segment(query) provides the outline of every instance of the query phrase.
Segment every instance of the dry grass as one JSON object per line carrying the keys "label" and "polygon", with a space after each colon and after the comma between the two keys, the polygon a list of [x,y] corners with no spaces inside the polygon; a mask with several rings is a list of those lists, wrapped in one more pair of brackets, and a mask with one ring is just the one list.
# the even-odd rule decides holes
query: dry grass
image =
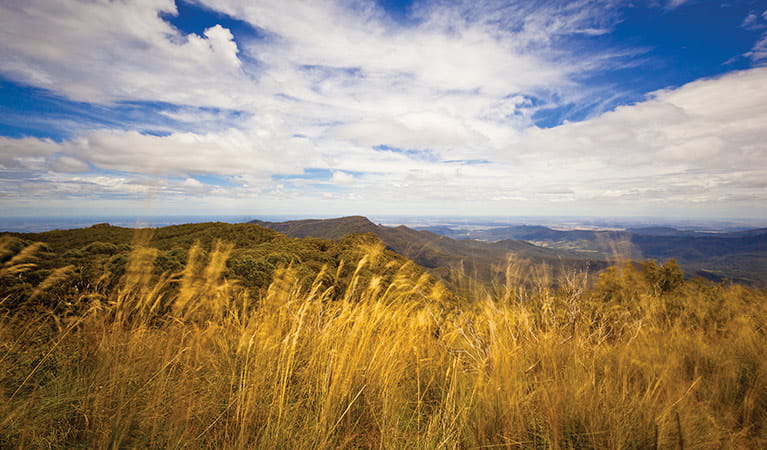
{"label": "dry grass", "polygon": [[[377,276],[361,277],[363,269],[377,272],[381,249],[372,245],[356,263],[356,273],[338,301],[329,301],[338,274],[323,272],[310,283],[298,279],[293,267],[281,268],[267,292],[257,298],[221,275],[231,247],[220,244],[206,256],[200,248],[192,249],[184,272],[150,278],[154,250],[137,246],[117,290],[70,300],[83,303],[80,316],[51,318],[4,313],[0,322],[0,447],[419,448],[758,448],[767,446],[767,335],[767,295],[760,291],[690,281],[665,291],[630,264],[614,268],[594,284],[584,274],[566,273],[552,291],[546,271],[534,272],[511,260],[505,278],[489,291],[476,289],[473,302],[452,303],[442,288],[413,277],[406,266],[386,285]],[[29,249],[1,268],[9,273],[28,267],[35,249]],[[62,269],[37,288],[43,289],[68,274]]]}

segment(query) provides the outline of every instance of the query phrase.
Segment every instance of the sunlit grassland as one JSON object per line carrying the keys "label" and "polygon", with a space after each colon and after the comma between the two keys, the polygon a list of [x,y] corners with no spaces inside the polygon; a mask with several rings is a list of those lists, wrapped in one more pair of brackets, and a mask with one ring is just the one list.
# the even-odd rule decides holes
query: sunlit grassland
{"label": "sunlit grassland", "polygon": [[[758,448],[767,446],[767,294],[763,291],[680,279],[672,266],[618,264],[593,281],[587,274],[565,272],[554,284],[545,271],[510,260],[504,276],[488,289],[474,284],[471,297],[462,301],[404,265],[384,283],[380,246],[370,245],[352,265],[355,275],[338,287],[338,274],[325,270],[311,280],[302,280],[294,266],[279,269],[269,289],[256,295],[223,275],[230,247],[221,243],[206,253],[194,246],[183,272],[151,276],[156,250],[137,246],[119,283],[96,283],[76,297],[60,299],[78,313],[64,316],[22,308],[0,309],[0,447],[32,447],[395,448]],[[35,247],[8,256],[0,269],[6,277],[29,269]],[[62,268],[37,285],[27,301],[66,278],[70,269]]]}

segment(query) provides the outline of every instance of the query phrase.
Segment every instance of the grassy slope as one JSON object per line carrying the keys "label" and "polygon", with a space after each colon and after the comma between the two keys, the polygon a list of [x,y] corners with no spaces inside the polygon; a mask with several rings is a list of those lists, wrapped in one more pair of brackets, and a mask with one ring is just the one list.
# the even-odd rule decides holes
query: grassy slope
{"label": "grassy slope", "polygon": [[[11,293],[0,297],[0,447],[87,447],[336,448],[712,448],[764,448],[767,441],[767,363],[762,353],[767,343],[767,295],[764,291],[685,280],[674,265],[612,268],[593,284],[586,273],[569,273],[556,290],[524,273],[524,267],[508,267],[505,283],[492,292],[476,291],[470,302],[444,302],[446,294],[371,241],[356,241],[347,255],[352,274],[340,285],[332,273],[322,271],[306,281],[297,266],[277,270],[268,289],[256,292],[243,289],[226,276],[227,245],[206,253],[192,245],[187,263],[177,278],[156,277],[151,247],[133,246],[125,273],[107,290],[92,284],[57,300],[83,306],[58,313],[32,307],[41,292],[69,282],[69,274],[51,274],[24,295],[28,308],[8,308]],[[0,248],[0,277],[20,277],[33,270],[35,251],[6,240]]]}

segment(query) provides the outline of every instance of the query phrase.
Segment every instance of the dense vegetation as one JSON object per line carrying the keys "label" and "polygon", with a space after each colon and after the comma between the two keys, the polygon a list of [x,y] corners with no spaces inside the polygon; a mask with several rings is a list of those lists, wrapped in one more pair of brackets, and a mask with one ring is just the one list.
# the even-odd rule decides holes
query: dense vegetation
{"label": "dense vegetation", "polygon": [[[225,255],[221,276],[229,280],[237,280],[238,286],[251,290],[257,296],[267,289],[277,268],[291,266],[302,279],[309,282],[323,270],[334,275],[332,290],[337,296],[339,286],[345,286],[355,270],[348,262],[359,260],[359,245],[379,242],[374,235],[356,235],[337,240],[309,239],[295,239],[253,224],[204,223],[138,230],[101,224],[84,229],[66,230],[24,234],[5,234],[5,257],[17,252],[20,261],[27,261],[26,252],[33,263],[15,276],[2,279],[3,290],[0,294],[13,294],[8,301],[15,302],[23,300],[25,294],[51,276],[66,278],[66,282],[53,285],[37,294],[34,304],[38,308],[43,305],[58,313],[67,302],[60,301],[87,291],[99,296],[109,295],[130,268],[130,261],[140,257],[152,263],[146,269],[150,278],[155,279],[164,274],[169,277],[183,273],[190,263],[205,259],[212,250]],[[390,267],[406,266],[416,278],[423,275],[423,270],[395,253],[383,250],[382,257]],[[378,273],[388,281],[394,271],[390,268]],[[135,254],[136,249],[145,249],[139,254]]]}
{"label": "dense vegetation", "polygon": [[3,236],[0,253],[0,447],[63,447],[386,448],[651,448],[766,447],[767,438],[767,292],[684,277],[676,263],[618,264],[594,278],[587,272],[562,270],[555,284],[550,270],[512,259],[493,285],[465,284],[474,289],[471,297],[459,298],[413,264],[387,250],[374,236],[362,235],[335,241],[292,239],[254,225],[203,224],[141,232],[106,226],[63,232]]}

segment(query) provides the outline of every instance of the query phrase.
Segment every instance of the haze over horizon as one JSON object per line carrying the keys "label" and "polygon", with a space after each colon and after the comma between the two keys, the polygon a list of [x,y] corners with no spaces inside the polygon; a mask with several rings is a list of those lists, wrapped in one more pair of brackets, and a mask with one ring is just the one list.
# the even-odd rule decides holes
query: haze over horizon
{"label": "haze over horizon", "polygon": [[660,0],[638,4],[619,0],[521,1],[356,0],[352,1],[190,0],[79,1],[9,0],[0,3],[0,200],[3,216],[194,215],[292,216],[394,215],[503,216],[654,216],[719,220],[733,218],[767,219],[767,8],[763,1]]}

